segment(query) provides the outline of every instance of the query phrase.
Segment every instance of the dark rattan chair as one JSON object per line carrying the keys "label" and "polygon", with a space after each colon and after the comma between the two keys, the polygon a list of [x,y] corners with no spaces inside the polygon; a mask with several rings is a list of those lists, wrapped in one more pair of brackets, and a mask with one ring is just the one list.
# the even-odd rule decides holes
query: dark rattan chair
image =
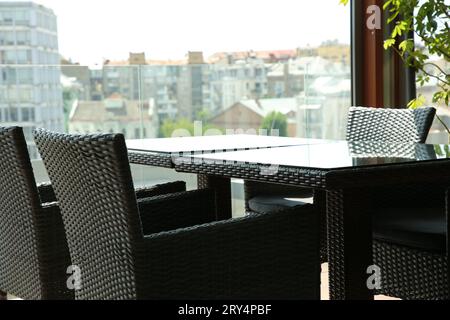
{"label": "dark rattan chair", "polygon": [[265,214],[226,221],[215,222],[214,193],[210,190],[200,190],[150,198],[140,203],[136,202],[124,138],[120,135],[73,136],[38,130],[34,135],[59,201],[73,263],[81,269],[81,289],[75,292],[76,299],[243,299],[247,298],[258,299],[318,299],[320,275],[318,259],[318,216],[310,206],[305,206],[300,215],[297,208],[273,214]]}
{"label": "dark rattan chair", "polygon": [[0,128],[0,288],[3,298],[6,298],[6,292],[23,299],[74,299],[74,294],[67,289],[66,284],[67,277],[66,270],[71,263],[62,221],[57,205],[53,203],[55,199],[51,187],[47,185],[36,186],[35,180],[25,140],[22,129],[17,127]]}
{"label": "dark rattan chair", "polygon": [[[71,263],[63,224],[52,186],[46,183],[36,186],[35,180],[22,128],[16,127],[0,128],[0,299],[6,299],[6,292],[23,299],[74,299],[74,291],[69,291],[66,284],[68,276],[66,272]],[[155,186],[137,189],[135,194],[138,199],[171,193],[185,191],[186,187],[185,182],[175,182]]]}
{"label": "dark rattan chair", "polygon": [[449,272],[449,243],[448,239],[449,225],[449,207],[450,201],[448,189],[450,185],[450,180],[447,186],[430,185],[412,186],[400,186],[394,190],[385,189],[373,190],[373,246],[374,264],[381,268],[381,288],[376,293],[404,299],[417,299],[446,300],[450,299]]}
{"label": "dark rattan chair", "polygon": [[[372,197],[370,206],[373,214],[373,250],[374,264],[380,268],[381,276],[381,287],[375,293],[406,299],[449,299],[448,251],[449,243],[448,237],[449,207],[448,189],[450,185],[449,180],[447,184],[439,185],[428,183],[421,185],[402,185],[394,187],[385,187],[373,188],[370,193]],[[372,160],[374,156],[381,157],[395,157],[407,159],[424,159],[429,160],[436,159],[436,151],[433,145],[418,144],[386,145],[375,143],[371,144],[355,142],[350,144],[351,153],[355,160],[364,162],[367,157]]]}
{"label": "dark rattan chair", "polygon": [[[426,139],[434,118],[436,110],[433,108],[421,108],[416,110],[404,109],[382,109],[359,107],[353,107],[349,109],[347,132],[347,141],[373,141],[396,142],[411,142],[424,143]],[[283,209],[301,206],[307,204],[301,200],[314,196],[314,203],[318,208],[318,212],[324,212],[325,204],[325,195],[321,192],[317,192],[313,195],[313,190],[302,188],[248,181],[244,181],[245,195],[245,205],[247,213],[265,213]],[[325,214],[322,214],[321,228],[323,236],[321,238],[321,255],[322,261],[326,261],[326,235]]]}

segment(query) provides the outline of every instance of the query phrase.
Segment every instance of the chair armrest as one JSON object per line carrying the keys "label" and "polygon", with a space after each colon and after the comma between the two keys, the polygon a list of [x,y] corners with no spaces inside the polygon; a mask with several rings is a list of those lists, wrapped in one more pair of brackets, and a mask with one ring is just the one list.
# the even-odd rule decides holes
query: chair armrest
{"label": "chair armrest", "polygon": [[162,195],[170,193],[175,193],[182,192],[186,191],[186,183],[182,181],[178,181],[174,182],[163,184],[153,186],[149,187],[138,188],[135,190],[137,199],[146,198]]}
{"label": "chair armrest", "polygon": [[138,201],[140,216],[143,228],[144,235],[184,228],[215,221],[216,217],[215,202],[215,195],[213,191],[206,189],[187,192],[168,194],[150,198],[140,199]]}
{"label": "chair armrest", "polygon": [[42,183],[37,185],[38,191],[40,197],[41,203],[49,203],[57,201],[56,196],[54,192],[53,188],[50,182],[45,182],[47,183]]}
{"label": "chair armrest", "polygon": [[36,226],[38,241],[38,250],[42,253],[40,254],[41,264],[41,275],[48,291],[47,299],[74,299],[74,291],[68,289],[66,284],[67,278],[67,268],[72,264],[67,241],[63,222],[59,207],[56,202],[44,204],[36,215]]}
{"label": "chair armrest", "polygon": [[144,279],[146,298],[197,299],[320,299],[320,276],[318,216],[310,205],[273,213],[250,216],[243,218],[213,223],[144,237],[141,261],[143,266],[138,271],[140,277]]}

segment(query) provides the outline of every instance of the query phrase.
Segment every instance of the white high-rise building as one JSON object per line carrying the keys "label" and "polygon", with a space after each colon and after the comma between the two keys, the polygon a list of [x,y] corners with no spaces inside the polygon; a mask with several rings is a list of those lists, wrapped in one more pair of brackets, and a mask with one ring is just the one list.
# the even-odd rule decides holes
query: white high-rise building
{"label": "white high-rise building", "polygon": [[60,57],[58,49],[57,18],[52,10],[32,2],[0,2],[0,123],[5,126],[14,125],[23,127],[26,138],[31,146],[30,150],[32,159],[37,156],[33,143],[32,132],[34,128],[41,127],[56,131],[65,131],[62,88],[61,84]]}

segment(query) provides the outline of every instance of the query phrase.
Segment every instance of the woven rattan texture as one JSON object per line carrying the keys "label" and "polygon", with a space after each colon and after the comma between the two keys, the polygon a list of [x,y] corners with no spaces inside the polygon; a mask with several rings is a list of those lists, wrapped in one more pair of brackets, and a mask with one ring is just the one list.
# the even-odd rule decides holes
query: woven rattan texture
{"label": "woven rattan texture", "polygon": [[138,238],[142,233],[124,139],[122,135],[109,135],[77,136],[51,133],[38,129],[35,133],[35,139],[54,187],[55,192],[60,204],[73,264],[81,269],[81,289],[76,291],[76,299],[136,299],[136,294],[133,254]]}
{"label": "woven rattan texture", "polygon": [[160,167],[165,168],[173,168],[172,160],[172,156],[169,154],[160,154],[162,153],[154,154],[144,152],[130,151],[128,155],[130,163],[138,165],[143,165]]}
{"label": "woven rattan texture", "polygon": [[[220,222],[211,222],[214,218],[214,193],[209,189],[145,199],[136,204],[123,135],[70,136],[38,130],[35,134],[37,144],[42,154],[49,174],[53,181],[56,195],[60,202],[74,264],[81,268],[82,289],[76,292],[76,299],[152,299],[202,298],[206,299],[225,298],[300,298],[318,299],[319,294],[318,231],[318,216],[310,205],[301,216],[293,211]],[[189,224],[207,223],[200,226],[184,228]],[[153,234],[143,237],[143,229]],[[186,216],[175,219],[182,214]]]}
{"label": "woven rattan texture", "polygon": [[[24,136],[21,128],[12,127],[0,129],[0,290],[24,299],[70,299],[74,296],[66,287],[66,268],[71,264],[59,209],[56,205],[41,205],[30,161]],[[52,192],[49,186],[38,189],[43,199],[52,199]]]}
{"label": "woven rattan texture", "polygon": [[382,288],[377,294],[381,294],[411,300],[446,300],[450,299],[448,282],[448,259],[445,255],[416,250],[411,248],[377,241],[374,241],[373,247],[374,263],[381,268]]}
{"label": "woven rattan texture", "polygon": [[145,282],[148,289],[148,298],[207,299],[320,299],[319,288],[318,226],[317,216],[311,206],[306,206],[300,215],[294,210],[270,214],[250,216],[243,218],[209,224],[149,237],[147,249],[149,257],[158,257],[157,261],[149,260],[146,268],[149,279]]}
{"label": "woven rattan texture", "polygon": [[26,147],[21,140],[21,128],[0,128],[0,205],[0,270],[0,289],[7,292],[15,291],[22,296],[29,299],[41,299],[42,291],[39,270],[39,265],[36,233],[33,220],[36,212],[40,210],[40,205],[37,191]]}
{"label": "woven rattan texture", "polygon": [[343,215],[344,201],[341,191],[332,191],[327,193],[327,227],[328,231],[327,236],[328,259],[330,263],[329,270],[329,274],[333,279],[335,281],[330,281],[330,292],[333,296],[331,298],[336,298],[345,297],[345,289],[342,285],[344,282],[345,277],[344,262],[345,257],[344,254],[344,219]]}
{"label": "woven rattan texture", "polygon": [[372,141],[395,142],[412,142],[425,143],[436,112],[435,108],[422,108],[414,110],[404,109],[383,109],[359,107],[352,107],[349,112],[347,130],[347,141]]}
{"label": "woven rattan texture", "polygon": [[[383,279],[381,293],[387,295],[405,299],[449,299],[447,256],[414,249],[402,246],[374,241],[373,249],[374,257],[374,263],[381,267]],[[415,110],[373,109],[355,107],[350,109],[347,139],[355,141],[369,140],[376,140],[386,142],[410,142],[425,143],[436,112],[434,108],[423,108]],[[375,205],[379,207],[398,207],[412,205],[419,207],[436,206],[445,208],[444,191],[447,186],[426,185],[418,186],[408,186],[393,188],[380,188],[373,191],[373,196],[376,200]],[[431,146],[411,144],[409,148],[397,148],[394,143],[388,153],[407,158],[429,159],[436,154]],[[355,148],[357,156],[362,156],[368,151]],[[377,150],[378,156],[383,156],[384,150]]]}
{"label": "woven rattan texture", "polygon": [[325,172],[321,170],[292,168],[284,167],[279,167],[271,174],[267,174],[265,167],[263,166],[251,164],[241,164],[237,165],[225,163],[223,164],[218,162],[214,163],[210,163],[206,162],[201,166],[195,163],[187,161],[184,161],[176,166],[177,171],[182,172],[186,172],[207,175],[214,175],[222,177],[236,178],[248,180],[262,181],[270,183],[290,185],[298,185],[307,186],[313,188],[325,188]]}

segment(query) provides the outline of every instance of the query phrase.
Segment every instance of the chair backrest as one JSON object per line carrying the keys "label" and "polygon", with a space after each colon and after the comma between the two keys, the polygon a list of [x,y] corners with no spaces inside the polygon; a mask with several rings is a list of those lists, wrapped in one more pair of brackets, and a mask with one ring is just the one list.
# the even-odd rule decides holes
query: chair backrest
{"label": "chair backrest", "polygon": [[16,127],[0,127],[0,290],[16,295],[24,299],[43,299],[42,266],[42,253],[38,246],[37,219],[41,206],[38,192],[22,128]]}
{"label": "chair backrest", "polygon": [[352,107],[349,112],[347,130],[347,141],[372,141],[395,142],[408,142],[425,143],[436,112],[435,108],[420,108],[415,110],[405,109],[388,109],[357,107]]}
{"label": "chair backrest", "polygon": [[133,299],[137,298],[134,258],[138,241],[142,238],[142,231],[127,153],[125,142],[123,135],[71,135],[54,133],[39,129],[34,132],[35,140],[53,185],[61,210],[73,265],[79,269],[81,277],[81,288],[75,291],[75,299]]}

